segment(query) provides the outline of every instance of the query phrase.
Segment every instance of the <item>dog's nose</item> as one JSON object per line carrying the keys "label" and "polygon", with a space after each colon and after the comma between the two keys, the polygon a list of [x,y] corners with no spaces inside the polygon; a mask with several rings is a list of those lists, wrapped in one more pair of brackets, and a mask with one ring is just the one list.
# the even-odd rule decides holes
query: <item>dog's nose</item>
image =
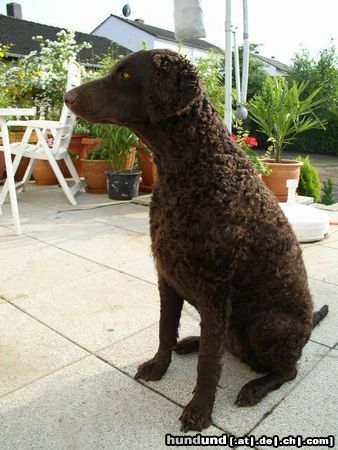
{"label": "dog's nose", "polygon": [[71,105],[75,103],[77,99],[77,94],[71,91],[70,91],[66,93],[64,97],[64,100],[67,105]]}

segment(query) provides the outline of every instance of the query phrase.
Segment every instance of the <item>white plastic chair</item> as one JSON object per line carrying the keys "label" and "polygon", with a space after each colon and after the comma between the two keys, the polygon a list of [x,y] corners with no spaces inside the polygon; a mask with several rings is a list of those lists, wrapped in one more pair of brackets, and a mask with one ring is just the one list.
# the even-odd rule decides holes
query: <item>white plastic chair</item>
{"label": "white plastic chair", "polygon": [[[36,112],[35,108],[26,108],[22,109],[14,108],[6,108],[4,109],[0,108],[0,136],[3,142],[0,150],[4,152],[6,172],[7,172],[7,188],[9,192],[12,213],[15,230],[16,234],[19,235],[21,234],[21,228],[16,194],[16,190],[11,156],[10,147],[10,142],[6,119],[11,116],[35,116]],[[0,215],[2,215],[2,210],[0,204]]]}
{"label": "white plastic chair", "polygon": [[[67,198],[72,205],[76,205],[75,195],[82,187],[82,183],[74,165],[68,152],[68,148],[72,134],[76,121],[76,117],[64,104],[61,115],[60,121],[37,120],[19,121],[8,121],[6,126],[19,126],[26,127],[22,141],[17,143],[10,144],[10,152],[16,156],[13,162],[13,172],[15,174],[22,157],[29,157],[30,161],[22,181],[15,185],[24,191],[31,177],[36,160],[48,160]],[[68,69],[68,77],[66,91],[67,91],[79,85],[81,81],[79,64],[74,61],[70,61]],[[69,185],[65,179],[57,162],[63,159],[72,177],[73,184]],[[7,180],[0,195],[0,207],[5,202],[9,187]],[[33,131],[35,131],[38,138],[38,144],[29,144],[28,141]],[[52,133],[53,139],[51,146],[48,142],[48,134]]]}

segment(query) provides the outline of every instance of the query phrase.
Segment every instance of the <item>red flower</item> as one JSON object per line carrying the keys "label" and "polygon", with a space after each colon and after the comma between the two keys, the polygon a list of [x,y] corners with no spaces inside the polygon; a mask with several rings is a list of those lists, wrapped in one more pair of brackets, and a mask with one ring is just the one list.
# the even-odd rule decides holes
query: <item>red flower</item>
{"label": "red flower", "polygon": [[238,139],[237,135],[233,134],[232,135],[232,139],[233,141],[237,141]]}
{"label": "red flower", "polygon": [[248,136],[243,139],[246,144],[251,147],[257,146],[258,145],[257,141],[255,137]]}

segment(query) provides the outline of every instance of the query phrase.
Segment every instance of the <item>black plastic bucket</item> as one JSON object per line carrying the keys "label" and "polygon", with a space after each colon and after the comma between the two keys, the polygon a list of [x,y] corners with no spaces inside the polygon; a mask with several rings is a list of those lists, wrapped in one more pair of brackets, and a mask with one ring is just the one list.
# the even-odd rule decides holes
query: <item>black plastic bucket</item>
{"label": "black plastic bucket", "polygon": [[136,170],[126,170],[117,172],[113,170],[109,170],[105,172],[107,176],[107,186],[108,194],[110,199],[119,200],[130,200],[135,197],[138,196],[140,179],[141,172]]}

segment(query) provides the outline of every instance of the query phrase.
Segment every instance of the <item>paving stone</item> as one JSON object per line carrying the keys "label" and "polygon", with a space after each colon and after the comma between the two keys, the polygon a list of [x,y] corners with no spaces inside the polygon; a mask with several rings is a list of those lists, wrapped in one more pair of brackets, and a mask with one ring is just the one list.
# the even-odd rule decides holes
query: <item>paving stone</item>
{"label": "paving stone", "polygon": [[147,194],[145,195],[141,195],[137,197],[132,200],[133,203],[146,206],[150,206],[149,205],[151,201],[151,194]]}
{"label": "paving stone", "polygon": [[112,270],[105,271],[49,289],[14,301],[23,309],[74,341],[93,351],[107,346],[158,321],[160,306],[157,286],[142,281]]}
{"label": "paving stone", "polygon": [[112,225],[140,233],[143,233],[149,235],[149,208],[130,203],[128,204],[116,205],[109,208],[103,208],[91,211],[91,213],[95,215],[96,220]]}
{"label": "paving stone", "polygon": [[[1,332],[0,343],[0,397],[47,374],[76,360],[85,357],[87,353],[67,340],[21,311],[6,302],[0,305],[0,328]],[[4,442],[0,437],[0,441]]]}
{"label": "paving stone", "polygon": [[303,249],[303,256],[308,276],[315,279],[328,282],[333,283],[338,285],[338,249],[327,247],[320,245],[315,245]]}
{"label": "paving stone", "polygon": [[125,264],[118,265],[117,268],[118,269],[133,276],[140,278],[151,283],[157,283],[158,278],[157,273],[155,268],[154,259],[150,253],[143,258],[132,261]]}
{"label": "paving stone", "polygon": [[[183,435],[179,430],[180,425],[178,418],[181,413],[181,408],[137,382],[122,374],[113,368],[91,356],[0,399],[0,431],[1,441],[6,443],[6,449],[32,450],[46,448],[50,450],[80,449],[85,450],[100,449],[147,449],[154,450],[165,449],[165,435],[169,433],[184,436],[196,434],[191,432]],[[202,435],[221,435],[221,431],[211,427]]]}
{"label": "paving stone", "polygon": [[[307,377],[298,384],[295,388],[252,433],[258,436],[265,435],[294,436],[301,435],[304,437],[326,437],[333,434],[337,440],[338,392],[338,355],[336,351],[332,349],[327,355]],[[315,447],[306,445],[301,448],[310,449]],[[326,445],[316,446],[322,449],[329,447]],[[260,448],[274,448],[265,446]]]}
{"label": "paving stone", "polygon": [[331,231],[319,244],[326,247],[330,247],[338,249],[338,233],[337,226],[332,226],[331,224]]}
{"label": "paving stone", "polygon": [[314,309],[317,310],[326,304],[329,306],[329,313],[317,327],[312,331],[311,339],[322,344],[324,344],[330,347],[334,346],[338,341],[338,286],[316,280],[309,279],[309,284],[310,290],[314,303]]}
{"label": "paving stone", "polygon": [[30,235],[38,235],[40,239],[47,243],[51,244],[97,263],[114,268],[129,262],[134,262],[143,258],[150,252],[150,238],[144,234],[113,226],[90,219],[86,220],[78,216],[78,223],[68,219],[63,219],[62,226],[51,223],[42,225],[43,230],[34,232],[30,229]]}
{"label": "paving stone", "polygon": [[46,208],[51,208],[55,210],[69,210],[80,209],[87,205],[87,207],[100,205],[121,203],[119,201],[109,199],[108,194],[89,194],[84,191],[79,192],[76,196],[77,205],[71,205],[67,199],[62,189],[58,185],[48,186],[39,186],[33,183],[28,186],[28,187],[26,192],[19,193],[18,198],[19,204],[22,202],[39,205]]}
{"label": "paving stone", "polygon": [[[251,430],[274,406],[278,404],[321,359],[330,350],[326,347],[309,341],[305,347],[299,365],[299,372],[297,378],[293,381],[285,384],[279,389],[271,393],[256,406],[248,408],[239,408],[234,404],[237,394],[244,384],[252,379],[260,376],[229,353],[224,353],[222,375],[219,383],[213,415],[213,423],[222,429],[237,436],[243,436]],[[158,327],[155,325],[109,347],[103,350],[100,355],[117,367],[134,377],[138,365],[152,357],[157,350],[158,342]],[[163,379],[157,382],[144,383],[154,390],[163,394],[183,406],[190,401],[196,381],[197,354],[183,355],[174,354],[172,363]],[[186,323],[180,336],[199,334],[198,322],[185,316],[184,320]]]}
{"label": "paving stone", "polygon": [[7,245],[0,248],[0,291],[1,295],[13,299],[36,292],[86,276],[106,269],[99,265],[58,249],[32,239],[25,238],[18,240],[13,239],[14,246],[10,247],[10,239]]}

